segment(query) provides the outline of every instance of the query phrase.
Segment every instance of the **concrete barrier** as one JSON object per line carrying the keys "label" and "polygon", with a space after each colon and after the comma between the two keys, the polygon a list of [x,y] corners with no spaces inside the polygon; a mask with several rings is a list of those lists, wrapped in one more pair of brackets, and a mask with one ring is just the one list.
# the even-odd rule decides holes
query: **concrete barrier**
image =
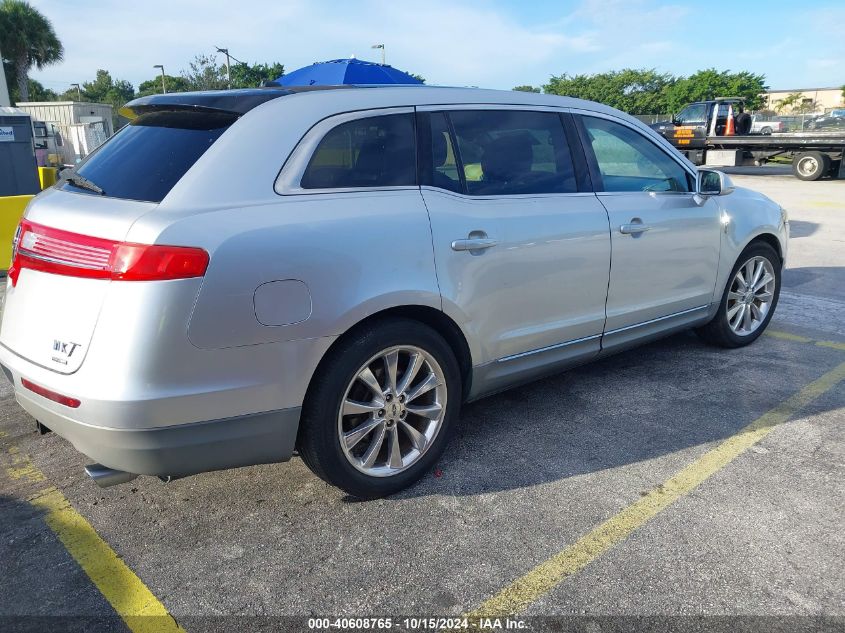
{"label": "concrete barrier", "polygon": [[0,197],[0,270],[7,270],[11,264],[12,250],[12,244],[18,223],[28,203],[35,196],[31,195],[19,195],[15,196]]}

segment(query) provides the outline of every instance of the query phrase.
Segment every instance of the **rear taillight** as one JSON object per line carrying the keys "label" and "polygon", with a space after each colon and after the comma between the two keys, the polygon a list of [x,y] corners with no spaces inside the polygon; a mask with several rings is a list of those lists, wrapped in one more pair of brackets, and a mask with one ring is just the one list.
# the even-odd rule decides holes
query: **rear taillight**
{"label": "rear taillight", "polygon": [[105,279],[129,281],[145,281],[183,279],[204,276],[210,258],[204,249],[190,247],[126,243],[88,236],[44,226],[24,220],[19,226],[14,243],[13,261],[8,274],[14,286],[21,269],[26,268],[55,274],[96,279]]}
{"label": "rear taillight", "polygon": [[80,400],[63,395],[36,384],[24,378],[21,378],[22,385],[27,389],[45,398],[71,408],[78,408],[81,404]]}

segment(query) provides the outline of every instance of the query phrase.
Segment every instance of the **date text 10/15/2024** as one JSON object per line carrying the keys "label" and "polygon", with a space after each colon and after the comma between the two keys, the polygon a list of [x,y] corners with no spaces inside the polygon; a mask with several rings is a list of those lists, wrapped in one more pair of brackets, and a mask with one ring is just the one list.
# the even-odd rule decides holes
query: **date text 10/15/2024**
{"label": "date text 10/15/2024", "polygon": [[461,617],[454,618],[434,617],[414,617],[396,618],[386,617],[382,618],[350,617],[346,618],[308,618],[308,628],[317,631],[345,630],[350,631],[369,631],[389,630],[395,628],[406,630],[459,630],[463,629],[494,630],[521,630],[527,628],[527,623],[521,619],[486,617],[471,618]]}

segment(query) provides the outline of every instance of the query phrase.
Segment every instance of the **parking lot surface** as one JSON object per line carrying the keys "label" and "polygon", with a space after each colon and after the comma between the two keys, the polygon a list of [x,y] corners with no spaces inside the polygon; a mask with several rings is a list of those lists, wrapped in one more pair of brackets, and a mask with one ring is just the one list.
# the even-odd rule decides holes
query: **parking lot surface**
{"label": "parking lot surface", "polygon": [[[589,618],[594,631],[664,622],[660,629],[745,623],[753,630],[841,630],[845,625],[845,312],[845,181],[801,182],[775,168],[759,175],[739,169],[734,182],[762,191],[789,210],[792,236],[781,298],[768,333],[747,349],[725,350],[708,347],[689,332],[465,406],[455,437],[435,471],[404,493],[379,501],[355,502],[311,475],[300,461],[205,474],[166,483],[148,477],[102,491],[83,474],[86,459],[58,436],[35,434],[35,423],[15,404],[11,387],[3,378],[0,401],[0,630],[90,629],[94,617],[100,630],[245,630],[264,627],[308,629],[307,617],[517,615],[527,627],[542,628],[545,616],[565,616],[556,626],[579,626]],[[296,616],[236,620],[232,616]]]}

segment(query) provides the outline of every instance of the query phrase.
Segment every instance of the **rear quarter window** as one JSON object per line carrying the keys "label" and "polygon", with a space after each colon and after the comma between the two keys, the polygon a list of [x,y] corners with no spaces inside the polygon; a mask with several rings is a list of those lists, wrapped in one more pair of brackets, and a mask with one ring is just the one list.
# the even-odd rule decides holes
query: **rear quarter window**
{"label": "rear quarter window", "polygon": [[[100,187],[108,197],[159,203],[202,155],[239,116],[235,114],[220,112],[160,111],[143,114],[122,129],[78,166],[76,171]],[[92,191],[64,182],[59,186],[66,190],[95,195]]]}

